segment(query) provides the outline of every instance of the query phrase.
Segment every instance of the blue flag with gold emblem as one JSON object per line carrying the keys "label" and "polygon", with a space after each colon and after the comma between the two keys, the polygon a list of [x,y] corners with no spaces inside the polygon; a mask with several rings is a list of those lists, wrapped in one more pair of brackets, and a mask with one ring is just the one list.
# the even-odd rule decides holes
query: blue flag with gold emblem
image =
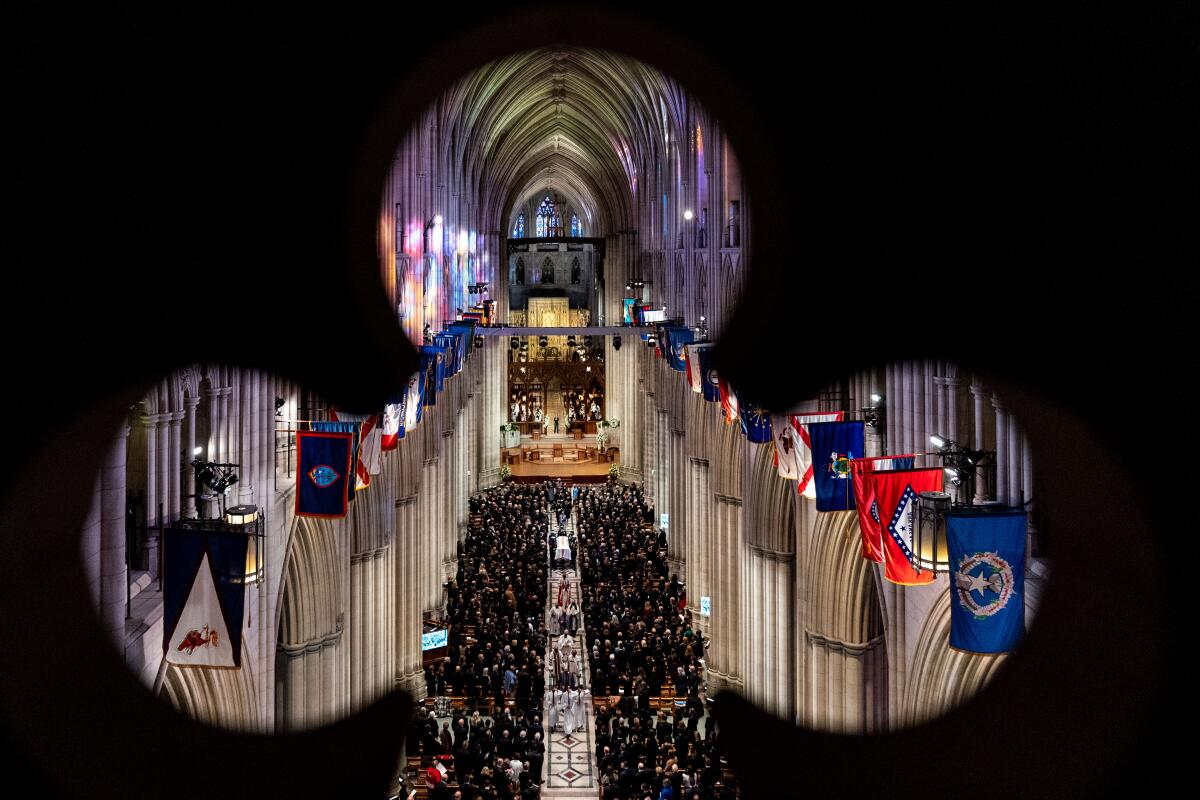
{"label": "blue flag with gold emblem", "polygon": [[860,421],[837,421],[833,422],[813,422],[807,424],[809,435],[817,511],[855,510],[855,504],[850,460],[864,457],[864,423]]}
{"label": "blue flag with gold emblem", "polygon": [[1025,633],[1024,582],[1027,518],[1022,509],[1002,512],[952,513],[946,517],[946,530],[951,576],[951,627],[949,641],[951,647],[973,653],[1006,653],[1015,648]]}
{"label": "blue flag with gold emblem", "polygon": [[[296,437],[298,467],[295,515],[332,518],[343,517],[347,514],[347,501],[354,485],[352,467],[354,463],[353,434],[349,432],[311,431],[298,431]],[[351,423],[314,423],[314,425],[348,425]]]}
{"label": "blue flag with gold emblem", "polygon": [[770,419],[770,414],[766,408],[746,397],[742,392],[735,390],[742,428],[744,434],[750,442],[759,444],[773,441]]}
{"label": "blue flag with gold emblem", "polygon": [[444,348],[432,345],[423,345],[419,347],[421,358],[421,369],[424,373],[424,381],[422,387],[424,406],[436,405],[436,395],[443,390],[445,362],[446,357]]}

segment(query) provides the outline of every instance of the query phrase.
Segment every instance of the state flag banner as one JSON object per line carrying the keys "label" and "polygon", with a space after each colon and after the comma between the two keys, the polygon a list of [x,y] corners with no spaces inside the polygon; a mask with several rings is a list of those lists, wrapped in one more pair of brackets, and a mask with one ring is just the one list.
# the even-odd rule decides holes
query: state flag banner
{"label": "state flag banner", "polygon": [[817,512],[851,510],[855,508],[850,471],[850,459],[863,457],[864,439],[864,423],[860,421],[808,422],[812,460],[813,482],[815,491],[816,508]]}
{"label": "state flag banner", "polygon": [[244,602],[244,584],[250,535],[240,531],[185,529],[164,530],[163,572],[163,657],[170,664],[191,667],[240,668],[240,664]]}
{"label": "state flag banner", "polygon": [[670,366],[677,371],[683,371],[687,368],[684,358],[684,347],[694,340],[694,332],[691,328],[678,326],[663,328],[667,341],[667,355]]}
{"label": "state flag banner", "polygon": [[[313,431],[299,431],[297,435],[297,466],[296,515],[332,518],[344,517],[347,512],[347,504],[353,485],[353,434],[349,432]],[[348,423],[314,423],[314,425],[345,425]]]}
{"label": "state flag banner", "polygon": [[709,402],[721,402],[720,378],[713,364],[713,347],[703,347],[699,352],[699,370],[702,382],[702,392],[705,400]]}
{"label": "state flag banner", "polygon": [[951,624],[949,643],[952,648],[973,653],[1006,653],[1014,649],[1025,634],[1024,584],[1027,527],[1027,517],[1023,510],[1009,512],[953,513],[946,517],[947,545],[952,572],[950,588]]}
{"label": "state flag banner", "polygon": [[347,474],[350,478],[346,481],[347,502],[353,501],[358,487],[358,482],[354,477],[357,473],[357,468],[360,459],[361,437],[361,422],[337,419],[337,411],[331,408],[329,413],[333,419],[329,421],[318,421],[311,423],[312,431],[332,433],[348,433],[352,436],[350,470]]}
{"label": "state flag banner", "polygon": [[404,407],[405,411],[404,416],[403,428],[400,434],[401,438],[409,431],[414,430],[422,418],[423,405],[422,388],[422,382],[424,378],[424,372],[418,371],[411,375],[408,382]]}
{"label": "state flag banner", "polygon": [[859,519],[862,548],[862,557],[880,563],[885,562],[882,546],[882,529],[878,506],[873,491],[865,477],[871,472],[885,470],[903,470],[912,469],[914,465],[914,454],[886,456],[852,459],[851,464],[851,477],[855,499],[855,505]]}
{"label": "state flag banner", "polygon": [[746,398],[738,393],[738,403],[741,419],[742,431],[749,441],[756,444],[766,443],[772,441],[772,433],[769,412],[762,406]]}
{"label": "state flag banner", "polygon": [[684,354],[686,365],[686,371],[689,387],[694,393],[704,393],[704,376],[702,366],[702,352],[712,347],[712,343],[693,343],[684,346]]}
{"label": "state flag banner", "polygon": [[793,417],[789,415],[771,415],[771,427],[775,448],[775,463],[779,477],[791,480],[798,480],[803,473],[799,456],[801,445],[798,427],[793,422]]}
{"label": "state flag banner", "polygon": [[355,487],[356,491],[366,488],[370,485],[372,475],[378,475],[381,470],[382,456],[382,439],[379,424],[380,414],[352,414],[331,408],[330,415],[333,421],[355,423],[359,425],[359,441],[355,466],[356,483]]}
{"label": "state flag banner", "polygon": [[719,387],[720,399],[726,424],[730,424],[735,420],[740,420],[740,416],[737,395],[733,387],[726,381],[722,378],[719,378]]}
{"label": "state flag banner", "polygon": [[403,438],[405,410],[405,401],[407,397],[407,389],[393,402],[385,404],[382,416],[381,441],[381,450],[388,451],[397,448],[399,439]]}
{"label": "state flag banner", "polygon": [[865,479],[874,497],[880,519],[882,548],[884,557],[884,577],[890,582],[902,585],[924,585],[933,582],[935,575],[931,570],[917,571],[914,565],[913,544],[916,521],[917,499],[920,493],[928,491],[943,491],[943,469],[939,467],[915,469],[883,471],[877,470],[867,473]]}
{"label": "state flag banner", "polygon": [[797,469],[799,474],[797,492],[809,499],[816,499],[815,483],[813,481],[813,460],[809,424],[816,422],[835,422],[842,421],[844,417],[844,411],[809,413],[792,415],[792,422],[799,434],[799,448],[796,453],[796,458],[798,462]]}

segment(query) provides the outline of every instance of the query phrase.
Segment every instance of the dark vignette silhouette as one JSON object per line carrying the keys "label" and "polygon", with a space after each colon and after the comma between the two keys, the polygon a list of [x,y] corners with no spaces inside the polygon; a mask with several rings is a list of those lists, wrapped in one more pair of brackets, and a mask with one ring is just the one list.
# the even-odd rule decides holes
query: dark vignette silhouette
{"label": "dark vignette silhouette", "polygon": [[[377,288],[374,234],[378,182],[408,121],[452,79],[494,57],[554,41],[626,51],[681,80],[720,118],[742,160],[750,196],[752,278],[717,360],[734,381],[778,405],[859,364],[938,354],[987,375],[1026,425],[1035,450],[1056,561],[1043,609],[1020,655],[978,698],[932,724],[899,734],[854,739],[814,733],[767,719],[737,697],[720,697],[717,712],[748,797],[818,793],[948,796],[981,791],[1019,797],[1117,793],[1166,780],[1179,763],[1170,713],[1186,684],[1168,671],[1168,635],[1187,637],[1170,587],[1189,571],[1171,544],[1189,540],[1186,476],[1163,465],[1186,444],[1183,361],[1194,348],[1187,308],[1196,299],[1195,252],[1182,247],[1195,218],[1195,25],[1183,5],[1161,7],[1152,18],[996,18],[720,7],[621,4],[621,14],[563,4],[453,15],[437,5],[365,10],[21,9],[13,13],[16,94],[5,111],[19,141],[9,149],[12,195],[20,207],[5,259],[6,465],[2,507],[3,737],[6,782],[21,796],[201,796],[219,785],[227,796],[380,796],[399,750],[410,703],[397,694],[332,727],[286,738],[237,736],[191,723],[150,698],[118,662],[90,613],[77,552],[85,501],[113,424],[154,378],[186,361],[223,361],[288,373],[350,407],[377,400],[415,362]],[[314,289],[329,298],[329,322],[344,338],[302,350],[293,307]],[[817,299],[829,288],[852,286],[855,302],[830,310]]]}

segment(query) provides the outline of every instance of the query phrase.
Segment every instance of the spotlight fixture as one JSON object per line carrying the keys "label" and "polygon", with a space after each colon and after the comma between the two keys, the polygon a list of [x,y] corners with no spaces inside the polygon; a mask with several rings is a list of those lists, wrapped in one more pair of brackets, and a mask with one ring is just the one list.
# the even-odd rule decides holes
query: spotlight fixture
{"label": "spotlight fixture", "polygon": [[654,335],[650,335],[647,339],[647,347],[652,348],[656,347],[656,338]]}
{"label": "spotlight fixture", "polygon": [[871,402],[878,404],[883,400],[882,396],[876,393],[871,393],[870,398]]}
{"label": "spotlight fixture", "polygon": [[484,338],[481,334],[474,337],[474,346],[477,348],[484,346]]}
{"label": "spotlight fixture", "polygon": [[510,347],[513,351],[519,349],[520,345],[520,341],[518,337],[515,336],[510,338]]}
{"label": "spotlight fixture", "polygon": [[930,442],[936,447],[940,450],[946,448],[947,441],[938,435],[930,435]]}
{"label": "spotlight fixture", "polygon": [[576,343],[575,336],[570,334],[567,339],[567,346],[570,348],[574,348]]}
{"label": "spotlight fixture", "polygon": [[585,347],[590,348],[593,346],[593,340],[591,335],[585,335],[583,339],[584,345]]}
{"label": "spotlight fixture", "polygon": [[544,335],[539,337],[539,346],[545,349],[548,345],[548,337]]}
{"label": "spotlight fixture", "polygon": [[234,470],[240,465],[234,464],[220,464],[212,462],[205,462],[196,457],[191,464],[195,471],[197,480],[201,482],[217,495],[224,495],[239,479]]}
{"label": "spotlight fixture", "polygon": [[198,446],[193,449],[193,456],[197,456],[201,455],[203,451],[203,447]]}
{"label": "spotlight fixture", "polygon": [[613,347],[614,351],[618,351],[621,349],[622,341],[621,337],[618,336],[613,338]]}
{"label": "spotlight fixture", "polygon": [[683,215],[684,219],[689,221],[693,219],[694,215],[693,211],[689,209],[684,211]]}
{"label": "spotlight fixture", "polygon": [[442,215],[436,214],[432,220],[433,225],[437,226],[438,225],[442,225],[444,221]]}

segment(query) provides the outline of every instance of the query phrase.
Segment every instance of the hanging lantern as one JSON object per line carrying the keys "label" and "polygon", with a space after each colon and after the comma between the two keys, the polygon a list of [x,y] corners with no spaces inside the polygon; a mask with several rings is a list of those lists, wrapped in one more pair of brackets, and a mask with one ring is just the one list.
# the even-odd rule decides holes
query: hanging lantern
{"label": "hanging lantern", "polygon": [[912,564],[917,571],[931,571],[936,574],[949,571],[949,558],[946,534],[946,517],[951,512],[952,499],[949,493],[937,491],[925,491],[918,494],[916,521],[914,528]]}

